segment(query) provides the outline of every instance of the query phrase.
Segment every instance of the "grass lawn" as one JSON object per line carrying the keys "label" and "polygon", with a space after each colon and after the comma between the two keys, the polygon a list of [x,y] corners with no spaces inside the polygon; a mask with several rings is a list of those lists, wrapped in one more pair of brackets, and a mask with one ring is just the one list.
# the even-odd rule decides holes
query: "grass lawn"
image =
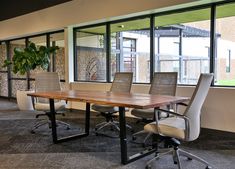
{"label": "grass lawn", "polygon": [[217,81],[216,85],[217,83],[217,85],[228,86],[235,86],[235,79],[231,80],[221,80]]}

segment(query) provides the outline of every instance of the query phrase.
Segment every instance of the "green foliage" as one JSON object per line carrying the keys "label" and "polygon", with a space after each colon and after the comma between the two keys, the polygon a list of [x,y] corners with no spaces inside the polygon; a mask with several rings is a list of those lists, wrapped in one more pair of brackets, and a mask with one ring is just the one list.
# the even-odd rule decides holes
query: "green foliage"
{"label": "green foliage", "polygon": [[57,51],[60,48],[57,46],[49,47],[41,46],[37,47],[34,42],[29,42],[29,45],[25,48],[23,49],[18,47],[14,48],[14,54],[12,58],[12,61],[8,60],[5,60],[3,66],[4,67],[8,67],[6,66],[12,65],[12,70],[16,75],[16,73],[20,73],[22,75],[31,70],[33,70],[38,67],[39,67],[45,70],[46,69],[48,68],[50,61],[50,54],[51,54]]}
{"label": "green foliage", "polygon": [[219,80],[217,83],[217,85],[226,86],[235,86],[235,79],[230,79],[232,80]]}

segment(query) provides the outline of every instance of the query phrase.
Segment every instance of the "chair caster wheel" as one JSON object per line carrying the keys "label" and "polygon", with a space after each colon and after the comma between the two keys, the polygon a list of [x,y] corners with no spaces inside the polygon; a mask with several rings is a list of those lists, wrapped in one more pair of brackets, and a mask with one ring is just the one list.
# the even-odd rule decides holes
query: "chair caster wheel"
{"label": "chair caster wheel", "polygon": [[151,167],[152,166],[148,165],[144,168],[147,169],[151,169]]}
{"label": "chair caster wheel", "polygon": [[210,166],[208,166],[204,169],[212,169],[212,167]]}
{"label": "chair caster wheel", "polygon": [[132,139],[133,141],[137,139],[136,136],[132,136]]}

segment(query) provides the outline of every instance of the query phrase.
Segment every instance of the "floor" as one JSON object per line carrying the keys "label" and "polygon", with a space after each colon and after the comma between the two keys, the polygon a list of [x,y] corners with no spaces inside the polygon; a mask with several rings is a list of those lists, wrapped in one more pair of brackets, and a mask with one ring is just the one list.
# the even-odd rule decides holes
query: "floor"
{"label": "floor", "polygon": [[[153,157],[153,155],[138,160],[127,165],[120,164],[119,140],[114,138],[108,138],[92,134],[86,138],[55,145],[51,141],[51,137],[50,132],[47,128],[41,129],[33,135],[30,132],[30,126],[35,120],[35,111],[19,111],[15,102],[2,99],[0,99],[0,133],[2,133],[0,137],[0,169],[65,169],[144,169],[147,161]],[[233,133],[232,133],[203,129],[198,140],[189,144],[183,143],[182,147],[199,156],[205,159],[212,164],[213,168],[220,169],[235,169],[235,134]],[[166,155],[152,164],[152,168],[163,169],[175,169],[178,167],[173,164],[171,155]],[[199,169],[206,167],[195,161],[189,161],[182,157],[182,164],[184,169]],[[80,118],[82,114],[71,112],[66,115],[67,120],[68,119]],[[130,152],[135,151],[142,148],[141,145],[130,143]]]}

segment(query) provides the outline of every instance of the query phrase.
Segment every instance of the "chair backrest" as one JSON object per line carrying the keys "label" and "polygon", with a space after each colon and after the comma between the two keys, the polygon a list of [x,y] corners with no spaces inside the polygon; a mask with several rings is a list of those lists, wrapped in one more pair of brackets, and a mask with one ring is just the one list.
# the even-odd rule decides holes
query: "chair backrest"
{"label": "chair backrest", "polygon": [[[35,91],[38,92],[55,91],[60,91],[61,89],[59,76],[57,72],[39,72],[41,73],[36,73],[35,78]],[[37,98],[37,101],[41,103],[48,103],[48,99],[41,98]]]}
{"label": "chair backrest", "polygon": [[177,79],[178,73],[176,72],[155,72],[154,75],[149,92],[151,94],[155,94],[170,95],[174,96],[176,92],[177,83]]}
{"label": "chair backrest", "polygon": [[209,73],[207,74],[201,74],[195,89],[190,101],[185,111],[184,115],[189,118],[189,130],[187,131],[188,133],[188,138],[186,138],[186,141],[190,141],[194,140],[199,137],[200,131],[200,121],[201,109],[207,95],[213,78],[213,74],[209,74]]}
{"label": "chair backrest", "polygon": [[115,73],[115,76],[111,86],[110,91],[115,92],[127,92],[129,93],[131,89],[133,77],[133,73],[131,72],[119,72]]}

